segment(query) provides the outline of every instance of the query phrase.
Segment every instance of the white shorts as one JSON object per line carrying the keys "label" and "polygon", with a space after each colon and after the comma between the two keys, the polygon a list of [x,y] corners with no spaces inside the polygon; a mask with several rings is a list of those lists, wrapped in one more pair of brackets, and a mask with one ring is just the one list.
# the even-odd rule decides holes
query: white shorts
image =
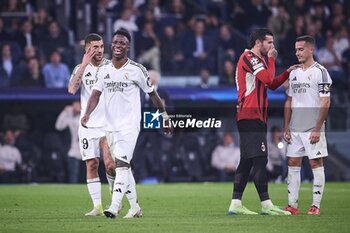
{"label": "white shorts", "polygon": [[309,136],[310,138],[311,131],[309,132],[291,132],[291,143],[287,145],[287,156],[290,157],[299,157],[308,156],[309,159],[315,159],[328,156],[327,145],[325,134],[325,131],[321,132],[319,141],[315,144],[311,144],[310,141]]}
{"label": "white shorts", "polygon": [[95,158],[99,158],[100,156],[100,147],[99,142],[100,144],[100,139],[106,135],[104,128],[101,127],[97,128],[85,128],[81,126],[79,128],[79,143],[80,151],[82,156],[82,160],[84,161]]}
{"label": "white shorts", "polygon": [[139,133],[140,132],[136,129],[132,130],[120,131],[109,132],[106,132],[106,136],[108,145],[110,149],[113,159],[115,160],[117,159],[125,162],[130,164],[136,144]]}

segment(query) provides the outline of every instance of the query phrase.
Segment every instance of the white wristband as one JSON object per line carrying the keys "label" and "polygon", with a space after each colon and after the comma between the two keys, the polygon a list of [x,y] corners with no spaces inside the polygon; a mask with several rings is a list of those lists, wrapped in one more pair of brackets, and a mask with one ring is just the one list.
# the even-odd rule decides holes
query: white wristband
{"label": "white wristband", "polygon": [[161,115],[163,119],[164,121],[165,119],[165,121],[170,119],[170,118],[166,111],[165,111],[161,113]]}

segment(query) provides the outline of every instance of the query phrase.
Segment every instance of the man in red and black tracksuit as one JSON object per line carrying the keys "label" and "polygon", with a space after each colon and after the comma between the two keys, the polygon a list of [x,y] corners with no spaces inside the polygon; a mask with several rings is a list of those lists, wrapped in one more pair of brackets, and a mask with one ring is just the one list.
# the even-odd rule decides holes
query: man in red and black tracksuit
{"label": "man in red and black tracksuit", "polygon": [[236,81],[238,93],[237,118],[237,124],[240,136],[240,142],[241,158],[240,163],[237,169],[234,181],[234,189],[231,203],[228,214],[258,214],[249,210],[242,205],[241,199],[249,177],[252,168],[253,179],[261,201],[262,207],[262,214],[282,215],[289,214],[284,211],[274,206],[269,197],[268,190],[268,180],[266,168],[267,160],[267,144],[266,140],[267,130],[266,126],[268,101],[267,94],[267,88],[274,90],[286,81],[289,76],[289,72],[296,68],[293,66],[275,78],[275,60],[277,56],[277,52],[274,47],[272,32],[267,29],[258,29],[250,35],[249,44],[250,50],[245,50],[238,61],[236,73]]}

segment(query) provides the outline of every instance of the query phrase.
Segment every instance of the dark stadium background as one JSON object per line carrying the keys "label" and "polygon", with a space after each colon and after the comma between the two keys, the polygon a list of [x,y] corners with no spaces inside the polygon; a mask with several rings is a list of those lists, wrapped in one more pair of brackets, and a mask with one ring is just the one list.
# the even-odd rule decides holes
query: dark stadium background
{"label": "dark stadium background", "polygon": [[[44,66],[50,62],[51,52],[59,51],[62,61],[71,72],[75,65],[80,63],[83,54],[82,41],[87,33],[94,32],[101,34],[104,39],[106,56],[109,57],[109,46],[116,21],[122,17],[130,18],[129,27],[134,27],[130,57],[142,63],[149,69],[156,69],[157,65],[139,60],[142,53],[156,48],[161,75],[159,89],[166,97],[168,106],[172,112],[190,110],[201,114],[206,107],[209,112],[223,112],[225,123],[223,128],[217,131],[205,132],[197,131],[176,133],[172,138],[164,137],[158,132],[149,133],[152,139],[135,153],[133,164],[136,179],[140,182],[213,181],[218,180],[216,170],[210,166],[211,153],[216,146],[221,143],[224,132],[231,132],[238,138],[234,117],[235,102],[237,97],[234,76],[235,66],[239,56],[246,47],[247,36],[256,27],[269,27],[274,33],[275,45],[279,53],[277,61],[277,74],[296,62],[294,52],[294,41],[297,36],[309,34],[316,38],[317,49],[316,60],[329,60],[329,56],[323,57],[317,56],[326,50],[336,57],[332,64],[325,64],[333,80],[332,95],[332,104],[326,129],[328,142],[329,156],[326,160],[326,176],[327,180],[344,181],[350,180],[350,115],[349,108],[350,48],[349,43],[350,1],[276,0],[227,1],[219,0],[171,0],[167,1],[143,0],[135,1],[99,0],[55,0],[0,0],[0,43],[1,49],[0,66],[0,115],[1,139],[6,130],[18,131],[15,144],[21,152],[24,166],[18,170],[18,177],[13,180],[0,180],[2,182],[67,182],[67,154],[70,144],[70,135],[68,130],[61,132],[55,130],[55,122],[58,115],[66,105],[79,98],[78,94],[70,96],[65,88],[48,87],[41,72]],[[281,88],[274,93],[270,92],[269,127],[276,126],[282,127],[283,105],[285,98],[285,90]],[[203,35],[205,58],[200,60],[192,55],[195,51],[194,32],[204,25]],[[9,77],[2,65],[4,45],[10,45],[13,68]],[[33,48],[26,48],[26,40],[22,31],[31,28]],[[80,182],[85,183],[84,164],[81,164]],[[201,76],[209,75],[208,84],[201,85]],[[305,168],[304,179],[311,180],[310,173]],[[39,79],[34,79],[34,70],[40,70]],[[36,67],[31,62],[40,66]]]}

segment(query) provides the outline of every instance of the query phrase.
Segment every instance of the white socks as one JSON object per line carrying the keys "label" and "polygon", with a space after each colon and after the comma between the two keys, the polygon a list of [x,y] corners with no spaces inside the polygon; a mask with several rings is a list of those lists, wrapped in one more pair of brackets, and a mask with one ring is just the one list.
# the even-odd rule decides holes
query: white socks
{"label": "white socks", "polygon": [[128,175],[129,185],[128,185],[126,193],[125,193],[129,202],[131,208],[133,209],[140,208],[138,203],[136,189],[136,183],[133,174],[131,170],[131,168],[129,168],[128,171]]}
{"label": "white socks", "polygon": [[116,212],[118,212],[120,205],[121,207],[121,202],[124,194],[127,190],[127,189],[129,182],[129,169],[126,167],[120,167],[115,169],[116,173],[116,175],[113,189],[112,202],[110,208]]}
{"label": "white socks", "polygon": [[230,208],[232,208],[241,207],[242,205],[242,203],[240,199],[232,199],[231,201]]}
{"label": "white socks", "polygon": [[101,178],[97,177],[92,179],[87,179],[87,185],[90,196],[93,202],[94,207],[98,207],[97,206],[101,207],[101,184],[100,179]]}
{"label": "white socks", "polygon": [[288,205],[289,205],[295,208],[298,208],[298,198],[300,186],[301,179],[300,170],[301,172],[301,167],[294,167],[288,166]]}
{"label": "white socks", "polygon": [[109,189],[111,194],[113,193],[113,189],[115,178],[115,176],[112,176],[106,173],[106,177],[109,185]]}
{"label": "white socks", "polygon": [[320,205],[323,194],[325,183],[325,178],[324,167],[319,167],[312,170],[314,178],[313,183],[313,201],[312,205],[316,206],[316,207],[320,208]]}
{"label": "white socks", "polygon": [[269,198],[268,200],[262,201],[261,202],[261,206],[264,208],[268,208],[273,207],[273,204],[271,200]]}

